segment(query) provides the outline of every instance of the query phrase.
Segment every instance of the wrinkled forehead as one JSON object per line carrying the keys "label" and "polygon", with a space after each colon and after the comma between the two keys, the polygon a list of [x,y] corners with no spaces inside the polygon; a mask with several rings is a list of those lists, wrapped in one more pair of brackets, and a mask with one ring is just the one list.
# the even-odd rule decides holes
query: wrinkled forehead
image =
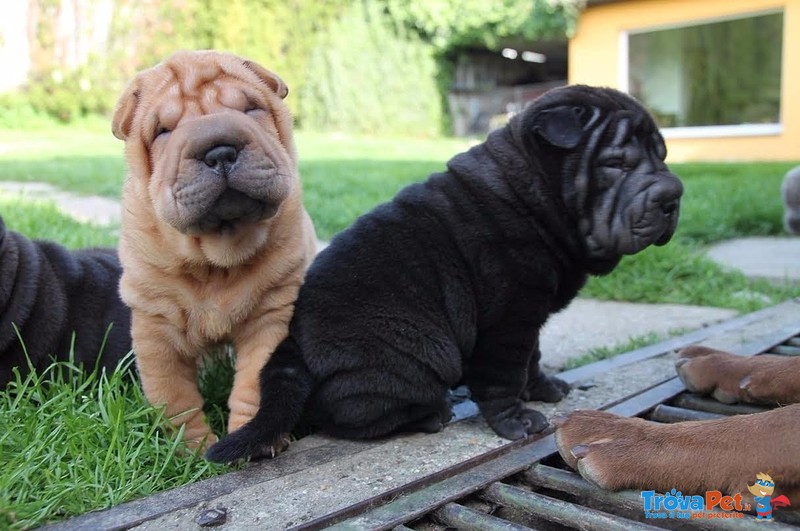
{"label": "wrinkled forehead", "polygon": [[174,106],[194,108],[199,112],[208,112],[219,106],[244,109],[249,101],[257,102],[265,98],[259,78],[242,64],[233,64],[223,58],[199,55],[199,59],[188,60],[180,56],[173,58],[143,74],[140,85],[143,99],[161,100],[162,104],[170,103]]}
{"label": "wrinkled forehead", "polygon": [[598,144],[609,147],[617,147],[633,143],[653,152],[663,161],[666,157],[666,148],[663,138],[650,114],[643,108],[636,106],[615,105],[604,108],[595,108],[590,110],[590,117],[587,124],[588,129],[595,129],[594,135],[598,135]]}
{"label": "wrinkled forehead", "polygon": [[658,129],[654,122],[648,113],[638,110],[624,109],[608,110],[609,125],[607,130],[607,134],[612,136],[612,143],[622,143],[634,137],[643,138],[661,139]]}

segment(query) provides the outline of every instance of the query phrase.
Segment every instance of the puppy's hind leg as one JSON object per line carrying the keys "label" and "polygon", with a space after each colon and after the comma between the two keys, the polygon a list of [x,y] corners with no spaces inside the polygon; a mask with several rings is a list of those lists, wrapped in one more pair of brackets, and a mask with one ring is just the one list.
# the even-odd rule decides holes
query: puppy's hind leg
{"label": "puppy's hind leg", "polygon": [[446,390],[444,385],[421,377],[419,382],[413,384],[401,378],[390,378],[384,371],[365,370],[338,376],[321,385],[315,399],[320,422],[324,431],[332,435],[347,438],[378,438],[397,432],[438,432],[452,416],[451,409],[446,400]]}
{"label": "puppy's hind leg", "polygon": [[541,356],[537,340],[530,360],[528,366],[528,379],[521,395],[522,400],[527,401],[539,401],[551,403],[560,401],[570,392],[570,385],[566,382],[553,376],[549,376],[542,372],[539,363]]}
{"label": "puppy's hind leg", "polygon": [[380,438],[395,433],[438,433],[452,416],[451,410],[443,399],[439,405],[407,405],[395,399],[373,396],[358,396],[339,402],[336,407],[348,412],[347,418],[341,414],[336,415],[335,423],[325,425],[324,430],[330,434],[338,437],[360,439]]}

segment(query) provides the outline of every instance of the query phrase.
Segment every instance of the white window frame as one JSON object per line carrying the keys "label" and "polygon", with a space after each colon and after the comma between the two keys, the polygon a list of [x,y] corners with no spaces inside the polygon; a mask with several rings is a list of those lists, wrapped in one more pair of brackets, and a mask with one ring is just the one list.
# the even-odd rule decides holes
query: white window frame
{"label": "white window frame", "polygon": [[[785,57],[785,10],[781,8],[772,9],[749,12],[734,15],[700,19],[671,24],[657,25],[621,31],[619,35],[618,50],[618,86],[622,92],[629,93],[629,39],[630,35],[695,26],[772,14],[784,14],[784,35],[782,35],[783,56]],[[783,133],[783,89],[784,77],[782,64],[781,81],[781,105],[779,122],[770,124],[751,124],[669,127],[659,129],[665,138],[712,138],[758,136],[775,136]]]}

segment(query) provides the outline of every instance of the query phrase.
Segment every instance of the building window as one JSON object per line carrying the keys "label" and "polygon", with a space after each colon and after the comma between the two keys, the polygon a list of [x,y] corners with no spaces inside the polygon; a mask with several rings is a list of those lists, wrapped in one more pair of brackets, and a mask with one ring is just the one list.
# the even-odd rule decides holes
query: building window
{"label": "building window", "polygon": [[783,35],[783,12],[774,12],[731,19],[664,29],[629,32],[627,43],[627,91],[650,108],[662,128],[679,128],[688,133],[705,130],[712,135],[711,128],[718,134],[772,134],[780,132],[782,39]]}

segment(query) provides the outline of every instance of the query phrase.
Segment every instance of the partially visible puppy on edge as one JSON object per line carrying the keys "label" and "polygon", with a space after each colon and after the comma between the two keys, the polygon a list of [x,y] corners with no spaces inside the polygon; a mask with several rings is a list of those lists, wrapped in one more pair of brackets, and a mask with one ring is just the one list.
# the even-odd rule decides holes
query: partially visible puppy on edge
{"label": "partially visible puppy on edge", "polygon": [[690,391],[708,394],[725,403],[741,402],[784,406],[769,411],[714,420],[661,424],[638,418],[627,418],[600,411],[579,411],[553,419],[559,451],[566,462],[592,483],[611,490],[633,489],[666,492],[674,488],[685,494],[702,494],[710,490],[718,490],[727,495],[746,492],[749,484],[762,472],[778,479],[776,491],[792,497],[800,494],[800,357],[765,355],[744,357],[699,346],[682,349],[676,364],[679,376]]}
{"label": "partially visible puppy on edge", "polygon": [[203,399],[197,388],[197,369],[203,355],[217,344],[232,343],[236,352],[234,384],[228,402],[230,409],[228,431],[235,431],[256,413],[259,403],[258,373],[277,345],[285,338],[301,279],[317,248],[313,225],[302,204],[291,116],[283,100],[288,91],[281,78],[259,65],[234,55],[210,51],[184,51],[139,74],[122,95],[113,118],[113,134],[124,141],[129,171],[122,194],[123,214],[120,238],[120,257],[124,268],[119,290],[132,311],[132,335],[137,365],[145,396],[154,405],[165,405],[165,414],[176,428],[185,425],[184,439],[190,447],[201,447],[215,441],[202,413]]}
{"label": "partially visible puppy on edge", "polygon": [[404,189],[391,201],[375,208],[333,239],[312,264],[300,293],[289,334],[261,373],[261,406],[253,421],[221,441],[206,454],[209,459],[222,462],[274,453],[305,407],[324,433],[349,438],[375,438],[399,431],[439,431],[451,417],[446,391],[465,382],[490,427],[502,437],[515,440],[544,429],[548,423],[541,413],[524,407],[523,400],[559,401],[568,392],[568,385],[539,371],[538,332],[550,315],[566,306],[591,274],[608,274],[625,254],[633,254],[652,244],[664,245],[676,228],[682,184],[665,166],[666,147],[650,115],[631,97],[612,89],[572,86],[548,92],[480,144],[448,161],[448,170]]}
{"label": "partially visible puppy on edge", "polygon": [[97,366],[111,373],[131,349],[130,330],[130,312],[119,296],[118,289],[121,268],[115,248],[96,248],[71,251],[56,243],[30,239],[19,233],[7,230],[4,221],[0,217],[0,389],[4,389],[14,377],[14,367],[24,377],[29,371],[29,360],[36,372],[42,372],[54,361],[72,361],[83,366],[84,370],[91,371]]}
{"label": "partially visible puppy on edge", "polygon": [[784,178],[781,188],[781,192],[784,209],[784,226],[786,231],[793,234],[800,235],[800,165],[788,171]]}

